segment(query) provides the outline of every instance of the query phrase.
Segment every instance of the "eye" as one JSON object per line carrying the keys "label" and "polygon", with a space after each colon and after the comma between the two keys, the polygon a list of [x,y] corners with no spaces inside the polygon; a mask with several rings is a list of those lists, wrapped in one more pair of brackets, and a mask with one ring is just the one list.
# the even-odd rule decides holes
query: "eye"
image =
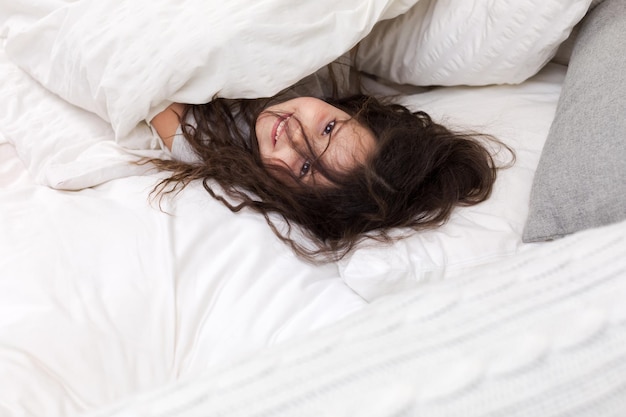
{"label": "eye", "polygon": [[299,176],[301,178],[305,176],[310,171],[311,167],[311,163],[308,161],[306,161],[302,166]]}
{"label": "eye", "polygon": [[328,123],[325,128],[322,134],[325,135],[329,135],[333,130],[335,126],[336,122],[337,121],[333,121],[329,123]]}

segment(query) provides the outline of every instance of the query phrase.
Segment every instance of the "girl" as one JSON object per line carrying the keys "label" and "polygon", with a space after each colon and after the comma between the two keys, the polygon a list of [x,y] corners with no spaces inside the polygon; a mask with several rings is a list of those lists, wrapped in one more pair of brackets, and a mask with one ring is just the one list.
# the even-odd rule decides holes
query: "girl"
{"label": "girl", "polygon": [[[166,194],[179,190],[193,180],[200,180],[208,193],[235,212],[247,207],[262,213],[273,231],[298,254],[309,260],[339,260],[365,237],[390,241],[389,230],[398,227],[409,227],[415,230],[435,227],[445,222],[456,205],[475,205],[489,197],[495,180],[497,167],[491,154],[477,135],[455,133],[436,123],[424,112],[413,112],[398,104],[385,103],[371,96],[359,94],[345,97],[320,99],[308,96],[286,99],[284,93],[268,99],[246,100],[216,99],[207,104],[197,105],[174,104],[154,118],[151,123],[173,155],[173,159],[153,161],[159,168],[171,171],[171,176],[157,186],[157,190]],[[307,238],[303,240],[293,236],[294,227]]]}

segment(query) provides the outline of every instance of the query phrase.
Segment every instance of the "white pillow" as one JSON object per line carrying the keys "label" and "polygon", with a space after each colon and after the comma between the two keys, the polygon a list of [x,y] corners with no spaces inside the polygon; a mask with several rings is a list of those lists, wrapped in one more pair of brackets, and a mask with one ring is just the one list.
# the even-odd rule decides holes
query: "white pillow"
{"label": "white pillow", "polygon": [[332,61],[351,48],[368,33],[378,20],[395,17],[409,9],[418,0],[375,0],[364,2],[360,0],[321,0],[313,2],[294,2],[290,0],[274,0],[262,2],[209,0],[82,0],[57,9],[28,29],[19,33],[10,32],[7,41],[7,54],[21,67],[46,87],[75,105],[94,112],[112,124],[118,139],[128,134],[140,121],[153,116],[172,102],[206,103],[217,95],[224,97],[255,97],[272,95]]}
{"label": "white pillow", "polygon": [[345,282],[365,299],[370,300],[419,285],[425,281],[467,274],[470,268],[516,253],[522,246],[521,236],[528,211],[528,204],[533,177],[556,107],[566,67],[549,63],[539,74],[522,84],[479,87],[449,87],[436,89],[404,98],[403,102],[412,108],[426,111],[437,121],[456,129],[489,133],[515,149],[517,159],[513,167],[499,171],[492,197],[477,206],[456,208],[446,225],[435,229],[412,234],[408,238],[386,246],[376,242],[365,244],[340,262],[340,271]]}
{"label": "white pillow", "polygon": [[520,83],[536,73],[556,52],[559,46],[568,36],[573,27],[584,15],[592,0],[422,0],[407,13],[395,19],[379,23],[361,43],[358,58],[358,67],[364,71],[395,82],[422,86],[431,85],[480,85],[510,83]]}

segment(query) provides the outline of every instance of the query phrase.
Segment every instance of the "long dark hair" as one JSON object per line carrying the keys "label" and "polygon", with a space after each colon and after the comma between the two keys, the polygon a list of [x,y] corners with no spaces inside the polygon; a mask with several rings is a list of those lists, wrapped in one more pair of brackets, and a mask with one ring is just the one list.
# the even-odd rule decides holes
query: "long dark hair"
{"label": "long dark hair", "polygon": [[300,256],[313,261],[335,260],[342,257],[366,237],[387,241],[392,240],[389,233],[392,228],[404,227],[421,230],[439,226],[447,220],[455,206],[477,204],[487,199],[492,191],[498,168],[490,150],[492,144],[511,150],[493,138],[483,135],[454,132],[432,120],[428,114],[420,111],[414,112],[399,104],[387,103],[368,95],[354,95],[343,98],[326,100],[372,131],[376,139],[376,148],[366,161],[348,172],[334,172],[328,167],[318,167],[331,183],[325,186],[308,186],[297,181],[287,183],[269,172],[282,168],[264,166],[258,151],[254,128],[256,119],[263,109],[281,99],[235,100],[217,99],[207,104],[187,106],[181,120],[186,121],[193,115],[194,124],[182,123],[182,130],[185,138],[198,156],[198,163],[187,163],[171,160],[151,161],[158,167],[172,173],[154,189],[162,197],[180,190],[192,181],[200,180],[207,192],[234,212],[249,208],[262,214],[274,232]]}

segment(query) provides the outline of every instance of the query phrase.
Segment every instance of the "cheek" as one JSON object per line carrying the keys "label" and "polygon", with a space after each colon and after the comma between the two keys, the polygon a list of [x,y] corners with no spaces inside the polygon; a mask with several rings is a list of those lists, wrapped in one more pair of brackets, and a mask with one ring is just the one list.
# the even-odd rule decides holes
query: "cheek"
{"label": "cheek", "polygon": [[363,159],[360,154],[354,149],[338,149],[335,157],[334,158],[334,165],[339,169],[344,171],[348,171],[354,168],[357,163]]}
{"label": "cheek", "polygon": [[299,184],[298,181],[289,170],[280,164],[276,164],[274,160],[263,160],[263,163],[265,170],[269,176],[288,186],[296,186]]}
{"label": "cheek", "polygon": [[255,125],[255,133],[257,144],[258,149],[260,154],[262,158],[268,158],[271,149],[267,140],[269,136],[268,130],[272,127],[267,125],[270,123],[270,118],[262,115],[257,118]]}
{"label": "cheek", "polygon": [[370,135],[355,131],[352,135],[344,138],[344,141],[336,141],[335,146],[330,149],[329,161],[334,168],[341,170],[348,171],[354,169],[357,165],[365,163],[369,156],[374,151],[375,145],[375,141]]}

